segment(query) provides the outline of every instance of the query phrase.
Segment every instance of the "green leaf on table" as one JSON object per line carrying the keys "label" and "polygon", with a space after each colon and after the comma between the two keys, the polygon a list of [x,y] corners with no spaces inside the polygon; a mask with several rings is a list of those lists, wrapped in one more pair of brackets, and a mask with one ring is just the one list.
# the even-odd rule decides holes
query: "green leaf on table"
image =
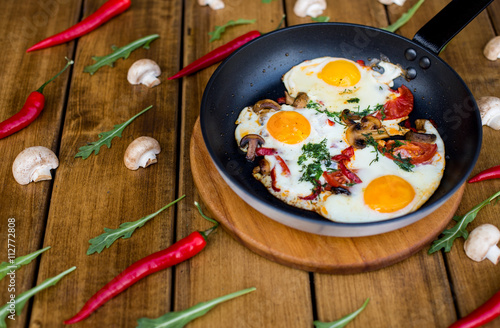
{"label": "green leaf on table", "polygon": [[367,305],[369,301],[369,298],[367,298],[363,305],[357,310],[354,312],[338,320],[331,322],[325,322],[315,321],[313,322],[315,327],[316,328],[340,328],[344,327],[351,321],[361,312],[364,310]]}
{"label": "green leaf on table", "polygon": [[319,17],[315,17],[311,18],[312,21],[319,22],[329,22],[330,18],[329,16],[317,16]]}
{"label": "green leaf on table", "polygon": [[33,260],[39,255],[49,249],[50,249],[50,246],[41,249],[29,254],[15,258],[12,262],[2,262],[0,265],[0,280],[4,278],[11,270],[17,270],[21,267],[28,264]]}
{"label": "green leaf on table", "polygon": [[225,25],[219,26],[215,26],[215,30],[207,33],[211,36],[211,37],[209,41],[212,42],[216,40],[220,39],[221,36],[225,31],[227,27],[238,25],[249,24],[255,23],[255,19],[251,20],[245,19],[239,19],[235,21],[233,20],[228,21]]}
{"label": "green leaf on table", "polygon": [[84,67],[84,72],[88,73],[92,75],[97,72],[100,68],[104,66],[108,66],[112,67],[115,61],[121,58],[126,59],[130,56],[131,52],[141,47],[148,49],[151,42],[160,37],[158,34],[153,34],[139,39],[125,46],[119,48],[115,46],[111,47],[113,51],[112,53],[104,56],[93,56],[92,59],[96,62],[92,65]]}
{"label": "green leaf on table", "polygon": [[[16,315],[20,315],[22,310],[29,299],[36,294],[41,291],[45,289],[58,283],[63,277],[76,269],[76,267],[73,267],[52,278],[47,279],[37,286],[16,296],[15,299],[15,311]],[[7,328],[6,321],[5,321],[7,317],[13,315],[10,311],[9,303],[8,303],[1,307],[0,308],[0,328]]]}
{"label": "green leaf on table", "polygon": [[270,3],[275,0],[262,0],[262,3]]}
{"label": "green leaf on table", "polygon": [[94,152],[96,156],[99,152],[101,147],[105,145],[109,148],[111,147],[111,140],[115,137],[121,137],[122,131],[134,120],[139,116],[144,113],[148,110],[154,106],[149,106],[131,118],[127,121],[121,124],[115,125],[113,129],[109,131],[98,134],[99,140],[91,143],[85,146],[80,147],[78,152],[75,156],[75,158],[80,157],[83,159],[87,158]]}
{"label": "green leaf on table", "polygon": [[469,234],[466,229],[467,225],[473,221],[476,217],[479,211],[484,207],[492,202],[496,198],[500,196],[500,191],[499,191],[484,201],[473,208],[463,216],[454,216],[453,220],[454,219],[457,223],[452,228],[444,230],[442,233],[443,236],[432,243],[431,247],[428,252],[429,255],[439,250],[444,248],[445,252],[449,252],[453,244],[454,240],[460,237],[467,239]]}
{"label": "green leaf on table", "polygon": [[387,31],[394,32],[397,30],[409,21],[423,3],[426,0],[420,0],[405,13],[394,23],[382,29]]}
{"label": "green leaf on table", "polygon": [[155,319],[143,318],[138,319],[138,324],[137,328],[182,328],[191,321],[199,317],[204,315],[214,307],[221,303],[256,290],[256,288],[252,287],[217,298],[206,302],[202,302],[192,307],[182,311],[170,312],[162,316]]}
{"label": "green leaf on table", "polygon": [[185,194],[177,199],[161,208],[161,209],[138,220],[131,222],[126,222],[121,224],[118,229],[114,229],[104,228],[105,233],[102,234],[90,240],[89,243],[91,244],[88,249],[86,254],[90,255],[94,253],[101,253],[105,248],[109,248],[114,242],[120,238],[125,239],[130,238],[137,228],[141,227],[148,221],[163,211],[184,198]]}

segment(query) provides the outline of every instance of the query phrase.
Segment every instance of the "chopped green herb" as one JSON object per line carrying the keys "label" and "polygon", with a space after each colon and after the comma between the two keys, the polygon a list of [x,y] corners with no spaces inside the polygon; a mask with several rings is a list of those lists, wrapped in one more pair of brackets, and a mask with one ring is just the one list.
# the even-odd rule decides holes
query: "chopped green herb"
{"label": "chopped green herb", "polygon": [[316,187],[320,178],[324,171],[323,166],[329,167],[332,164],[331,155],[326,145],[326,138],[319,143],[316,144],[310,143],[303,145],[302,149],[302,153],[298,159],[298,164],[302,166],[300,172],[304,172],[303,173],[299,181],[308,181],[312,183],[314,187]]}
{"label": "chopped green herb", "polygon": [[402,170],[409,172],[413,172],[412,169],[416,166],[412,164],[411,163],[411,159],[409,158],[402,158],[400,154],[399,153],[395,156],[396,158],[396,160],[394,160],[394,163],[398,165]]}
{"label": "chopped green herb", "polygon": [[312,21],[319,22],[329,22],[330,18],[329,16],[317,16],[319,17],[315,17],[311,18]]}
{"label": "chopped green herb", "polygon": [[359,103],[360,99],[358,98],[351,98],[347,100],[347,103]]}
{"label": "chopped green herb", "polygon": [[215,30],[207,33],[211,36],[211,37],[209,41],[212,42],[216,40],[220,39],[221,36],[225,31],[227,27],[246,24],[250,24],[255,23],[255,19],[250,20],[246,19],[239,19],[235,21],[233,20],[228,21],[225,25],[219,26],[215,26]]}
{"label": "chopped green herb", "polygon": [[353,113],[362,117],[365,116],[372,114],[383,109],[383,105],[378,104],[373,108],[371,108],[370,104],[366,109],[362,110],[361,111],[358,107],[358,111],[352,111]]}

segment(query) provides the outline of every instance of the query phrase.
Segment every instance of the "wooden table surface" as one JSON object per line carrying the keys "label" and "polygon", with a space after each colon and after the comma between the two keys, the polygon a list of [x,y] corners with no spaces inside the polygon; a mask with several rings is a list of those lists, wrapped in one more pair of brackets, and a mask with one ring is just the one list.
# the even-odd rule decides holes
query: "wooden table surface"
{"label": "wooden table surface", "polygon": [[[27,96],[63,66],[65,56],[75,60],[75,64],[45,89],[46,105],[41,115],[29,127],[0,141],[0,173],[2,177],[0,205],[0,261],[7,261],[7,230],[9,218],[15,218],[16,257],[49,246],[53,248],[16,272],[15,289],[18,294],[73,266],[78,268],[55,285],[37,294],[14,321],[8,320],[8,327],[63,327],[62,322],[76,313],[90,296],[133,262],[164,248],[194,231],[208,228],[209,224],[201,218],[192,202],[201,200],[193,181],[190,167],[189,146],[193,126],[198,116],[203,90],[216,65],[181,80],[168,81],[167,77],[205,53],[248,31],[256,29],[264,33],[275,29],[284,13],[286,26],[312,22],[310,18],[299,18],[293,14],[294,0],[226,0],[226,8],[218,11],[199,6],[196,0],[174,1],[154,0],[133,2],[129,10],[76,41],[32,53],[25,52],[29,46],[74,24],[96,10],[105,0],[27,0],[23,1],[3,1],[0,13],[0,64],[2,81],[0,91],[0,121],[8,118],[21,108]],[[182,310],[201,302],[249,287],[256,287],[257,291],[220,305],[187,327],[313,327],[313,320],[332,321],[356,310],[368,296],[371,303],[348,327],[446,327],[484,302],[500,289],[500,267],[486,261],[477,264],[465,257],[462,238],[456,241],[450,253],[427,254],[428,247],[400,263],[377,271],[351,275],[318,274],[295,269],[272,262],[250,251],[231,238],[224,230],[219,230],[199,255],[174,267],[149,276],[106,304],[90,317],[73,327],[135,327],[138,317],[155,318],[167,312]],[[463,78],[475,97],[500,95],[500,61],[491,62],[482,56],[482,48],[500,27],[500,4],[497,0],[449,44],[441,56]],[[381,5],[377,0],[329,0],[325,15],[330,16],[330,21],[359,23],[382,28],[393,22],[416,1],[410,0],[402,7]],[[11,172],[12,163],[19,152],[30,146],[44,146],[54,150],[60,161],[59,169],[53,171],[54,179],[22,186],[16,183]],[[129,239],[121,239],[100,254],[86,255],[88,240],[102,233],[104,227],[117,228],[121,223],[141,218],[184,194],[187,198],[150,221]],[[155,137],[163,147],[156,165],[136,171],[126,169],[122,161],[125,149],[132,140],[143,135]],[[161,35],[148,49],[135,50],[127,60],[119,59],[113,68],[105,66],[92,76],[82,71],[84,67],[93,63],[92,56],[109,54],[111,45],[122,46],[154,32]],[[162,67],[161,84],[153,89],[130,85],[126,79],[128,67],[139,58],[152,58]],[[121,138],[115,138],[110,149],[103,147],[99,153],[85,160],[74,157],[80,147],[96,140],[99,133],[110,130],[150,105],[154,106],[125,129]],[[462,214],[500,189],[500,179],[466,186],[457,214]],[[473,174],[499,163],[500,132],[484,126],[484,137],[480,157]],[[448,0],[428,0],[399,34],[411,38],[422,25],[447,4]],[[239,18],[256,19],[256,23],[228,28],[220,40],[210,43],[207,32],[230,20]],[[486,222],[500,226],[499,206],[488,206],[481,211],[470,228]],[[8,278],[0,282],[0,302],[8,301]],[[500,327],[499,318],[486,327]]]}

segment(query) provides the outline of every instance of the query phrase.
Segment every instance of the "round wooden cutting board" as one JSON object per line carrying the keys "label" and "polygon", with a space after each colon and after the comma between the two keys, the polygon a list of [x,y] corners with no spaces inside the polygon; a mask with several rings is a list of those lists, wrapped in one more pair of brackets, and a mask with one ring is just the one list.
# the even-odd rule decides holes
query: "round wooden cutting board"
{"label": "round wooden cutting board", "polygon": [[218,172],[209,155],[204,143],[198,118],[193,132],[190,145],[191,167],[194,181],[205,203],[228,233],[235,239],[254,252],[272,261],[295,268],[314,272],[344,274],[350,274],[376,270],[394,264],[411,256],[433,241],[445,228],[455,212],[462,197],[465,184],[442,206],[432,214],[402,229],[375,236],[348,238],[323,236],[300,231],[281,224],[263,215],[248,205],[230,189]]}

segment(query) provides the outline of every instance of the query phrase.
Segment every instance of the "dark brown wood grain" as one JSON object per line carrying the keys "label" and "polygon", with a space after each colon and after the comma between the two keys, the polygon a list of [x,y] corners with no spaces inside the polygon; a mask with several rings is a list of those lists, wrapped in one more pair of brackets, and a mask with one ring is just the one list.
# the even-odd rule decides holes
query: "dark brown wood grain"
{"label": "dark brown wood grain", "polygon": [[[72,67],[44,89],[46,103],[43,111],[33,123],[24,129],[0,141],[0,173],[2,177],[0,187],[1,202],[0,209],[0,262],[7,261],[8,251],[8,244],[13,245],[16,257],[28,254],[41,248],[44,234],[53,181],[45,181],[34,184],[20,185],[13,178],[12,165],[19,152],[28,147],[44,146],[58,153],[60,131],[65,105],[68,81]],[[50,1],[46,3],[23,3],[7,2],[3,4],[0,25],[2,31],[0,61],[2,84],[0,91],[0,122],[19,112],[29,95],[63,68],[66,62],[64,57],[72,57],[74,46],[73,42],[66,45],[41,52],[26,54],[26,49],[38,41],[77,21],[80,9],[80,1]],[[37,279],[36,275],[39,258],[16,272],[14,285],[16,295],[33,287]],[[6,278],[0,281],[0,296],[2,304],[9,299],[11,292],[9,292],[10,279]],[[11,325],[21,327],[27,323],[32,303],[28,302],[24,311]],[[15,218],[15,238],[7,235],[9,218]],[[44,256],[49,256],[55,252],[49,250]]]}

